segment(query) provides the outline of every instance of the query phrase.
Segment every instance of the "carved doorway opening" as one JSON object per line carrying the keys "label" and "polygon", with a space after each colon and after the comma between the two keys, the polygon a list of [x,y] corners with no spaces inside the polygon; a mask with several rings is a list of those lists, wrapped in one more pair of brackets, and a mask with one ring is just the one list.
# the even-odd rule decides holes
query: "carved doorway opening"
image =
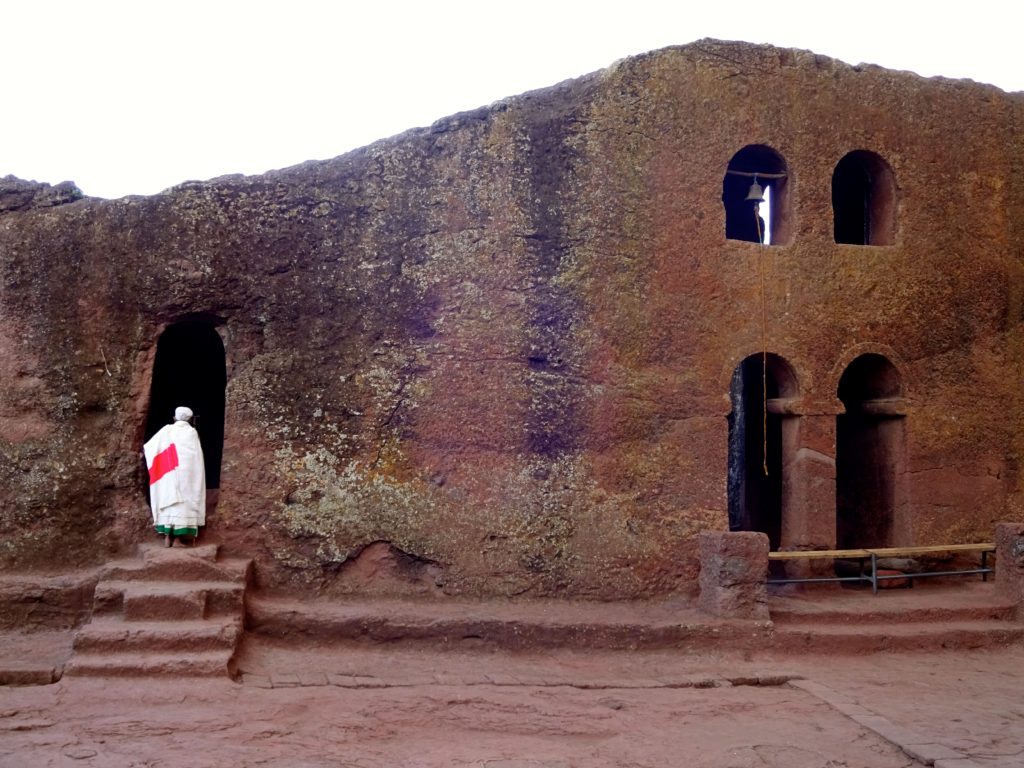
{"label": "carved doorway opening", "polygon": [[195,414],[194,424],[198,432],[203,450],[207,489],[219,488],[224,435],[226,373],[226,361],[223,343],[212,321],[190,319],[173,324],[165,329],[158,340],[153,370],[145,435],[146,441],[162,427],[172,421],[176,406],[188,406]]}
{"label": "carved doorway opening", "polygon": [[768,535],[771,550],[778,550],[782,542],[783,521],[786,517],[790,499],[792,456],[796,442],[798,419],[787,414],[786,401],[798,395],[797,379],[792,368],[784,358],[768,353],[765,366],[760,353],[745,358],[737,367],[732,377],[730,394],[732,409],[729,418],[728,491],[730,530],[760,531]]}
{"label": "carved doorway opening", "polygon": [[899,373],[890,361],[882,355],[870,353],[859,356],[850,363],[839,381],[838,396],[846,410],[836,417],[836,542],[840,549],[891,546],[905,544],[900,539],[901,482],[906,470],[905,443],[905,422]]}

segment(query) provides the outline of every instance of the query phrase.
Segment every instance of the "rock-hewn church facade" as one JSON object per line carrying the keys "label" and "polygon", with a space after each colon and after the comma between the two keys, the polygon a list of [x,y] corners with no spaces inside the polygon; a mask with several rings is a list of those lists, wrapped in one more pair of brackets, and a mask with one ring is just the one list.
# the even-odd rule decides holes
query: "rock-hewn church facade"
{"label": "rock-hewn church facade", "polygon": [[801,51],[705,40],[624,60],[601,72],[458,115],[336,158],[265,174],[186,183],[149,198],[85,199],[71,186],[0,180],[0,559],[8,569],[72,567],[100,561],[151,536],[140,444],[184,404],[198,413],[213,507],[205,536],[255,559],[262,587],[321,591],[635,598],[695,590],[696,535],[703,530],[755,529],[781,549],[925,544],[989,539],[994,520],[1022,519],[1024,316],[1024,96],[982,85],[849,65]]}

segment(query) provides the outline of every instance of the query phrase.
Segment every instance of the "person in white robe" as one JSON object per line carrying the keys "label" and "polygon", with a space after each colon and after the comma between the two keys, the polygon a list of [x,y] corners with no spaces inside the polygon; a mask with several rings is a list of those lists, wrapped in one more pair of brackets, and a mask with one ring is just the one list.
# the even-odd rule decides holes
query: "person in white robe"
{"label": "person in white robe", "polygon": [[174,414],[174,422],[161,428],[144,446],[143,450],[149,475],[151,507],[156,533],[165,536],[166,546],[172,546],[174,537],[195,539],[205,522],[206,485],[203,453],[197,431],[190,424],[193,413],[188,407],[177,407]]}

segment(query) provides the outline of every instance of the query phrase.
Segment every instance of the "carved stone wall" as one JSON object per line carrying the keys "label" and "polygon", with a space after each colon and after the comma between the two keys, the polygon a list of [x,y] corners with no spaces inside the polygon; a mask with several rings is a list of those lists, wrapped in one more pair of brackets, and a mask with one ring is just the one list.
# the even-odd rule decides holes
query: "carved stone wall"
{"label": "carved stone wall", "polygon": [[[840,377],[858,354],[882,354],[898,373],[906,458],[895,481],[900,535],[922,544],[987,538],[995,520],[1021,520],[1021,406],[1024,184],[1024,99],[991,87],[847,65],[802,51],[706,41],[628,59],[604,71],[449,118],[337,158],[260,175],[186,183],[149,198],[77,199],[73,187],[45,188],[6,178],[0,187],[0,559],[7,568],[64,568],[97,561],[148,536],[144,471],[139,462],[157,340],[168,325],[189,318],[215,327],[223,342],[227,375],[220,498],[206,534],[254,557],[264,586],[342,593],[366,590],[365,571],[346,562],[364,551],[383,553],[393,591],[478,595],[566,595],[607,599],[696,591],[698,532],[728,528],[729,381],[741,360],[762,350],[760,275],[764,268],[767,347],[793,369],[797,393],[779,405],[787,419],[782,547],[829,546],[835,538],[835,428]],[[750,144],[769,146],[786,162],[785,246],[726,240],[722,182],[731,157]],[[895,188],[893,245],[867,246],[834,243],[831,180],[838,161],[855,149],[871,151],[888,163]]]}

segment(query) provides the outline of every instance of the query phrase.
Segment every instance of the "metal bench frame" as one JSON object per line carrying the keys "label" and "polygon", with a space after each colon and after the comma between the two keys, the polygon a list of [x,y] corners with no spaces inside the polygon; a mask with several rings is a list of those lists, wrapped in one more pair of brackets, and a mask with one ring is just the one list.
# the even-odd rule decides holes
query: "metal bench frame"
{"label": "metal bench frame", "polygon": [[[877,594],[879,581],[906,579],[909,587],[913,585],[913,579],[930,577],[980,574],[984,582],[993,571],[988,565],[988,554],[996,550],[993,543],[908,547],[876,548],[864,549],[779,551],[767,553],[769,561],[824,559],[856,559],[859,563],[859,574],[855,576],[839,576],[789,579],[767,579],[768,584],[816,583],[825,582],[867,582],[871,584],[873,593]],[[898,575],[878,575],[878,558],[883,557],[908,557],[939,552],[977,552],[981,554],[981,567],[946,571],[931,571],[919,573],[902,573]],[[870,560],[870,573],[865,573],[865,563]]]}

